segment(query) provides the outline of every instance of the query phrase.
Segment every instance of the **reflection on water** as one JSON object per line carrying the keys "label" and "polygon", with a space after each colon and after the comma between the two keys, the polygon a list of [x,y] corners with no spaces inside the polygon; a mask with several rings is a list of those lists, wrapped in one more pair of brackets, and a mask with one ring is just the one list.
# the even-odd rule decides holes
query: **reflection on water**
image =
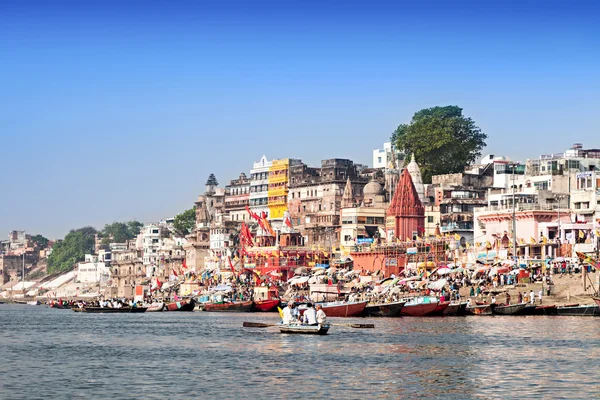
{"label": "reflection on water", "polygon": [[[84,314],[32,306],[0,305],[0,377],[0,398],[182,398],[379,398],[424,397],[464,398],[549,397],[589,398],[600,392],[597,371],[600,366],[600,318],[556,317],[487,317],[371,319],[377,329],[358,329],[334,326],[328,336],[281,335],[276,328],[241,328],[242,321],[276,322],[277,314],[161,313],[135,314]],[[365,322],[358,319],[332,322]]]}

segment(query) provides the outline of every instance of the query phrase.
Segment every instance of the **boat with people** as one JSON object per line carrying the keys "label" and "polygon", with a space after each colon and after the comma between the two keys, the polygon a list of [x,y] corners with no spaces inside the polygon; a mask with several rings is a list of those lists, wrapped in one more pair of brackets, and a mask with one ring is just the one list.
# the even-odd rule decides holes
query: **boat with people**
{"label": "boat with people", "polygon": [[181,301],[177,301],[165,304],[164,310],[168,311],[180,311],[189,312],[194,311],[195,306],[196,304],[194,299],[193,298],[189,298],[189,299]]}
{"label": "boat with people", "polygon": [[516,304],[494,304],[492,308],[492,313],[498,315],[518,315],[527,305],[527,303],[520,303]]}
{"label": "boat with people", "polygon": [[[322,306],[323,310],[328,317],[351,317],[360,316],[366,308],[368,302],[366,301],[346,302],[331,302],[315,303],[315,306],[318,305]],[[309,307],[305,304],[298,306],[299,315],[303,315],[304,311]]]}
{"label": "boat with people", "polygon": [[252,309],[253,305],[253,301],[250,300],[246,301],[233,302],[231,301],[217,302],[209,302],[201,304],[201,310],[208,312],[248,312]]}
{"label": "boat with people", "polygon": [[405,299],[406,302],[400,313],[401,316],[405,316],[420,317],[429,315],[437,309],[439,302],[438,298],[427,296],[420,296],[407,299]]}
{"label": "boat with people", "polygon": [[600,316],[600,307],[596,304],[581,305],[577,304],[573,304],[569,305],[561,306],[556,308],[557,315],[585,316]]}
{"label": "boat with people", "polygon": [[280,333],[297,334],[308,334],[323,335],[327,334],[330,328],[330,324],[316,325],[292,324],[280,324],[278,325]]}
{"label": "boat with people", "polygon": [[404,301],[394,301],[396,302],[382,303],[368,303],[365,308],[364,311],[367,316],[380,317],[399,317],[400,313],[406,302]]}

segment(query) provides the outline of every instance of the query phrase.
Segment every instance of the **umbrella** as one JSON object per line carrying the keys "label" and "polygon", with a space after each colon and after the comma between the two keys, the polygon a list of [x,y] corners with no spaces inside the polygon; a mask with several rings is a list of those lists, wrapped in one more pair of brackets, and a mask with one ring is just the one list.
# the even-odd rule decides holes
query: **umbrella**
{"label": "umbrella", "polygon": [[323,269],[319,269],[315,271],[314,272],[315,277],[317,275],[325,274],[327,272]]}
{"label": "umbrella", "polygon": [[452,273],[456,273],[465,272],[465,268],[461,267],[459,267],[454,269],[453,268]]}
{"label": "umbrella", "polygon": [[282,274],[276,271],[272,271],[268,273],[272,276],[282,276]]}
{"label": "umbrella", "polygon": [[439,275],[444,275],[452,272],[453,271],[449,268],[442,267],[444,268],[438,268],[437,273]]}
{"label": "umbrella", "polygon": [[299,267],[297,268],[296,268],[294,272],[295,272],[296,275],[299,275],[307,272],[307,268],[305,267]]}
{"label": "umbrella", "polygon": [[445,279],[440,279],[440,280],[433,282],[429,283],[428,288],[435,290],[440,290],[447,284],[447,280]]}

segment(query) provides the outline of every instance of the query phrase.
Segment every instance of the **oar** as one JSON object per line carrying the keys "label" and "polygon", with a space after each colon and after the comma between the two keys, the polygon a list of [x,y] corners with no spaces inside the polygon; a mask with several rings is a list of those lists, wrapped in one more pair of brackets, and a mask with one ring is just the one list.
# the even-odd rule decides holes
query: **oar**
{"label": "oar", "polygon": [[375,325],[373,324],[354,324],[348,323],[350,324],[331,324],[329,325],[336,326],[345,326],[355,328],[375,328]]}
{"label": "oar", "polygon": [[273,326],[277,326],[279,324],[273,324],[254,322],[243,322],[243,327],[260,328],[264,328]]}

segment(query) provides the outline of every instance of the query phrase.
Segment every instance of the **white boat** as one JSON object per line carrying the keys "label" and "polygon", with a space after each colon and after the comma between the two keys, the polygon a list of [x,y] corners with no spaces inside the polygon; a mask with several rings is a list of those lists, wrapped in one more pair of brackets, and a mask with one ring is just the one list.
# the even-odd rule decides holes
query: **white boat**
{"label": "white boat", "polygon": [[38,301],[36,300],[34,301],[28,301],[27,304],[30,305],[38,305],[42,304]]}
{"label": "white boat", "polygon": [[288,325],[284,324],[280,324],[279,327],[281,333],[307,334],[312,334],[323,335],[327,334],[328,330],[329,330],[330,326],[329,324],[319,325],[312,325],[290,324]]}

